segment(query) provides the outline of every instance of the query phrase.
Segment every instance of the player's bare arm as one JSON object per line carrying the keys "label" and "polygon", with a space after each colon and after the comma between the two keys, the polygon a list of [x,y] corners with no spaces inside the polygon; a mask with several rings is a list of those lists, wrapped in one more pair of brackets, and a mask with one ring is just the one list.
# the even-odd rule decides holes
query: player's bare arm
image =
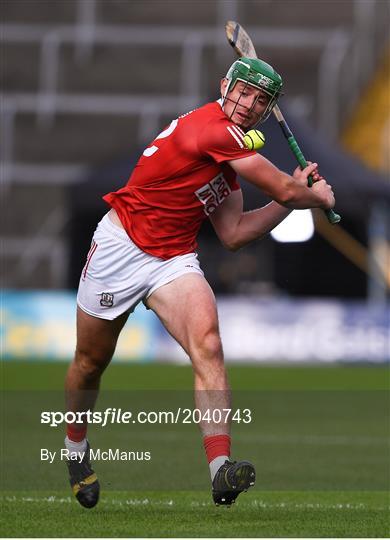
{"label": "player's bare arm", "polygon": [[330,185],[316,173],[316,181],[312,188],[308,188],[307,179],[309,175],[317,170],[317,164],[313,163],[308,165],[305,169],[301,170],[297,167],[292,177],[279,169],[264,157],[257,154],[241,159],[233,160],[229,162],[233,169],[242,177],[249,182],[253,184],[281,205],[291,209],[297,209],[318,208],[329,209],[333,207],[335,203],[334,195]]}
{"label": "player's bare arm", "polygon": [[261,208],[251,211],[243,212],[243,199],[241,190],[236,190],[227,197],[223,203],[210,215],[210,220],[219,238],[224,246],[231,251],[235,251],[255,240],[260,239],[268,233],[287,217],[291,210],[274,201]]}

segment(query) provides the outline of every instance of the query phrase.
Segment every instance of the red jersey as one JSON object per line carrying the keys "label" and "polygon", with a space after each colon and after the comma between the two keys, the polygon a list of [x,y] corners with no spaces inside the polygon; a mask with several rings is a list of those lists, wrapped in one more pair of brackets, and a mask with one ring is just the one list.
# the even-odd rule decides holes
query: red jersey
{"label": "red jersey", "polygon": [[134,243],[145,252],[163,259],[167,259],[194,251],[197,246],[196,238],[202,223],[232,191],[240,189],[236,179],[236,174],[226,161],[246,157],[256,152],[247,150],[243,141],[244,132],[228,119],[218,102],[213,102],[173,120],[169,126],[158,136],[143,153],[130,177],[126,186],[116,192],[108,193],[102,198],[115,209],[127,233]]}

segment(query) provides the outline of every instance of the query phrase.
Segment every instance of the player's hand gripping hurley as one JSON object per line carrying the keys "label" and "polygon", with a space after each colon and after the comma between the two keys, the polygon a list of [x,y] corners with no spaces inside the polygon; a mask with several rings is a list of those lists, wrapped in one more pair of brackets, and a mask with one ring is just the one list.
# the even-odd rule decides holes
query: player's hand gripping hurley
{"label": "player's hand gripping hurley", "polygon": [[[243,56],[250,58],[257,58],[256,51],[250,38],[244,29],[237,22],[231,21],[226,22],[226,34],[229,42],[240,57]],[[279,106],[276,104],[273,108],[273,112],[292,151],[295,156],[300,167],[304,169],[308,164],[297,142],[284,118]],[[331,209],[325,211],[328,221],[333,224],[339,223],[342,218]],[[310,175],[308,178],[308,185],[311,187],[313,183],[313,179]]]}

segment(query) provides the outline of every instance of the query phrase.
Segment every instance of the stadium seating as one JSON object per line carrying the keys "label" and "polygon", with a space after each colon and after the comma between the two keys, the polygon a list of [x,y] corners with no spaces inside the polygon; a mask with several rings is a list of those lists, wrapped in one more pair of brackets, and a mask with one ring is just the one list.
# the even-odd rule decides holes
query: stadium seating
{"label": "stadium seating", "polygon": [[[4,280],[5,286],[63,286],[63,273],[52,275],[54,244],[62,252],[66,251],[64,231],[67,220],[65,206],[65,185],[84,179],[87,167],[95,167],[133,153],[135,147],[145,143],[172,117],[216,95],[216,81],[222,76],[234,56],[225,42],[222,24],[232,15],[253,30],[254,41],[261,46],[261,56],[270,61],[284,76],[288,103],[302,116],[314,123],[317,117],[318,71],[325,45],[336,28],[342,27],[348,34],[356,24],[353,2],[339,1],[336,15],[327,2],[305,3],[305,10],[296,10],[294,3],[278,1],[262,2],[249,0],[245,2],[201,1],[189,15],[186,3],[177,2],[172,10],[161,2],[82,0],[67,2],[47,0],[4,0],[1,4],[3,62],[1,70],[3,101],[2,137],[5,141],[2,147],[4,193],[14,208],[6,210],[9,231],[4,242],[5,255],[10,261]],[[142,44],[124,43],[131,33],[128,25],[142,37]],[[19,252],[21,238],[30,245],[30,256],[23,259]],[[375,40],[380,40],[384,29],[379,26],[381,2],[378,2],[375,23],[378,27]],[[200,81],[196,79],[196,62],[201,59]],[[99,39],[95,28],[104,28],[108,31]],[[52,63],[57,52],[58,72]],[[20,215],[29,216],[21,225]],[[189,67],[182,70],[183,58]],[[159,31],[164,40],[158,42]],[[85,39],[76,46],[81,35]],[[198,46],[202,54],[197,56]]]}

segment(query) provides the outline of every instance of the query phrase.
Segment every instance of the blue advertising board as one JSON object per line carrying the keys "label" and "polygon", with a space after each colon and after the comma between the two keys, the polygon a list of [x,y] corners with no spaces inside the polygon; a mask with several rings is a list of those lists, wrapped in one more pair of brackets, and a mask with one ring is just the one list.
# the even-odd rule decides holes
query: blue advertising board
{"label": "blue advertising board", "polygon": [[[1,334],[3,358],[8,359],[34,358],[44,360],[68,360],[72,358],[76,344],[76,293],[64,291],[31,291],[25,292],[7,291],[2,293],[1,312]],[[127,324],[121,334],[115,357],[118,360],[149,360],[154,358],[158,345],[161,326],[156,316],[141,305],[135,311],[131,318],[131,324]]]}
{"label": "blue advertising board", "polygon": [[[362,302],[352,302],[313,300],[302,300],[258,299],[247,297],[221,297],[217,299],[222,339],[226,360],[237,362],[386,362],[390,361],[390,306],[370,306]],[[6,291],[2,293],[1,312],[1,327],[2,357],[6,359],[70,360],[74,353],[76,342],[76,296],[74,292],[60,291]],[[130,317],[120,336],[114,360],[119,361],[156,361],[188,362],[187,357],[181,348],[167,333],[156,316],[140,304]]]}

